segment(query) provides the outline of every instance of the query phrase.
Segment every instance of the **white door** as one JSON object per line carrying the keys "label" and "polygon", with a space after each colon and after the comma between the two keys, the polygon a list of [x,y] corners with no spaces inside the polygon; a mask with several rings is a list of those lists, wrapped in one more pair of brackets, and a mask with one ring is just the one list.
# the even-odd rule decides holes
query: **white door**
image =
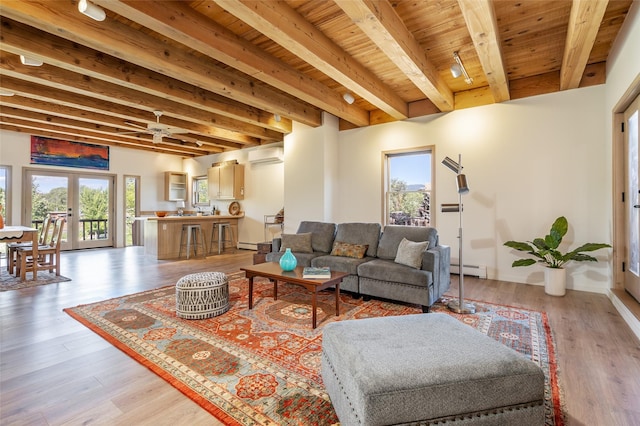
{"label": "white door", "polygon": [[90,174],[52,171],[41,169],[26,169],[24,179],[24,200],[23,223],[28,223],[37,226],[47,214],[66,217],[67,221],[61,245],[61,250],[66,250],[90,248],[114,246],[114,230],[113,209],[114,177],[110,175]]}
{"label": "white door", "polygon": [[640,302],[640,172],[639,119],[640,97],[637,97],[625,112],[624,116],[625,124],[625,157],[626,161],[625,180],[625,233],[626,237],[625,262],[626,267],[624,277],[625,289]]}

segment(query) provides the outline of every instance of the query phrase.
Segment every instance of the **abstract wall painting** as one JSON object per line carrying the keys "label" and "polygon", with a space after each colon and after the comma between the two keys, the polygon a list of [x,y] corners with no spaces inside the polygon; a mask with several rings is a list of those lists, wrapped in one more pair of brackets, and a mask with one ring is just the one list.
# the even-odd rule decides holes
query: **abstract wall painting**
{"label": "abstract wall painting", "polygon": [[54,166],[82,168],[104,170],[109,170],[109,147],[78,142],[59,140],[36,136],[31,136],[31,164],[50,165]]}

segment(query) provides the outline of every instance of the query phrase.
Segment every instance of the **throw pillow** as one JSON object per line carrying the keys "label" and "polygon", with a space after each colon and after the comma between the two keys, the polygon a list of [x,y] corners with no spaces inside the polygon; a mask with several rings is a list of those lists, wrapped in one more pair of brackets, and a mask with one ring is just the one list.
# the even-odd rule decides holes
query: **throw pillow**
{"label": "throw pillow", "polygon": [[312,233],[303,233],[299,234],[281,234],[281,252],[285,252],[286,248],[290,248],[292,252],[297,253],[313,253],[311,241]]}
{"label": "throw pillow", "polygon": [[331,255],[335,256],[348,257],[362,259],[365,255],[369,245],[352,244],[338,241],[335,241],[332,248]]}
{"label": "throw pillow", "polygon": [[429,243],[428,241],[420,242],[414,242],[403,238],[398,247],[397,254],[395,258],[395,262],[418,269],[420,269],[422,264],[422,255],[425,250],[427,250]]}

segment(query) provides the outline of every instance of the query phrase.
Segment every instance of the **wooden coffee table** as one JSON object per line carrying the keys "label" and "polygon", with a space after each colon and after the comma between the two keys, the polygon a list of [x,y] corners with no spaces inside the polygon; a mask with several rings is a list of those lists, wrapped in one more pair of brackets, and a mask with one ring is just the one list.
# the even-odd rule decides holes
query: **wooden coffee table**
{"label": "wooden coffee table", "polygon": [[317,299],[318,292],[328,288],[335,287],[336,316],[339,316],[339,303],[340,283],[347,273],[334,271],[331,272],[331,278],[327,279],[303,279],[303,267],[298,267],[291,271],[283,271],[278,263],[272,262],[268,262],[241,268],[249,280],[249,309],[253,309],[253,281],[254,277],[259,276],[267,278],[274,282],[274,300],[277,300],[277,291],[278,281],[282,281],[302,286],[312,293],[312,326],[315,330],[317,321],[316,317]]}

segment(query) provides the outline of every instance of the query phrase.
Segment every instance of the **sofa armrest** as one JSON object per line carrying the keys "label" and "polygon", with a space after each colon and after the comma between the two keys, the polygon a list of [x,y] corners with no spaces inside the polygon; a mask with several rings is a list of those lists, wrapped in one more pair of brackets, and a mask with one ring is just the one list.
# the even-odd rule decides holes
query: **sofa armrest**
{"label": "sofa armrest", "polygon": [[422,269],[427,270],[432,272],[434,287],[434,301],[440,298],[450,287],[450,246],[439,245],[425,251],[423,254]]}
{"label": "sofa armrest", "polygon": [[272,243],[272,252],[279,252],[281,247],[281,238],[279,237],[275,237],[277,238],[273,238]]}

